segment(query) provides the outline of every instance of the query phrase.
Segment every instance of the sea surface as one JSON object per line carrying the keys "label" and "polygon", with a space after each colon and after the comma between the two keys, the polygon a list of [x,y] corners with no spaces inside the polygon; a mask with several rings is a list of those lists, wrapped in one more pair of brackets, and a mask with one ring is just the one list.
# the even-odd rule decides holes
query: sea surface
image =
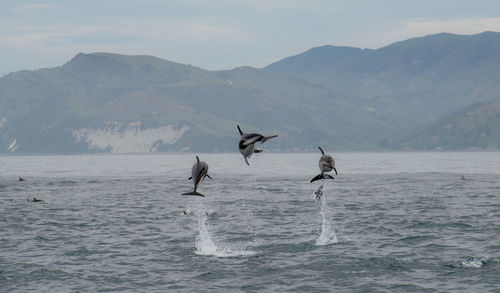
{"label": "sea surface", "polygon": [[[306,154],[255,153],[248,167],[239,154],[198,154],[209,166],[209,174],[214,180],[206,178],[197,190],[207,197],[180,195],[193,189],[190,169],[196,160],[194,154],[93,155],[71,156],[0,156],[0,292],[358,292],[500,292],[500,152],[410,152],[388,153],[333,153],[339,174],[334,179],[308,183],[318,172],[319,152]],[[324,196],[316,200],[314,192],[323,184]],[[46,202],[31,202],[34,196]],[[20,175],[27,181],[17,182]]]}

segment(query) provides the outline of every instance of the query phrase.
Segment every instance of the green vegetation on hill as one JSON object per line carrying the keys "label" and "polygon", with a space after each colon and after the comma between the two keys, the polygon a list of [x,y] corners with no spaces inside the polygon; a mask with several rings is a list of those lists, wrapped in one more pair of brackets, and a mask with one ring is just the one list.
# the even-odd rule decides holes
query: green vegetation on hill
{"label": "green vegetation on hill", "polygon": [[[470,36],[441,34],[407,40],[374,50],[328,46],[314,48],[302,54],[286,58],[263,69],[244,67],[222,71],[210,71],[149,56],[131,56],[107,53],[79,54],[61,67],[12,73],[0,78],[0,153],[77,153],[111,151],[237,151],[236,143],[238,138],[236,124],[240,124],[246,131],[279,134],[280,138],[271,142],[267,147],[284,151],[313,150],[320,144],[334,150],[370,150],[401,147],[416,149],[462,149],[475,148],[498,149],[498,103],[484,104],[492,98],[500,96],[499,74],[500,60],[500,33],[488,32]],[[489,112],[467,112],[487,105]],[[449,118],[456,122],[440,125]],[[480,117],[490,117],[482,123]],[[459,113],[468,113],[465,119]],[[460,112],[439,119],[456,111]]]}
{"label": "green vegetation on hill", "polygon": [[436,149],[459,150],[475,149],[486,150],[496,150],[500,149],[500,97],[489,102],[483,102],[475,104],[459,111],[446,116],[427,126],[416,131],[402,142],[403,147],[411,149]]}

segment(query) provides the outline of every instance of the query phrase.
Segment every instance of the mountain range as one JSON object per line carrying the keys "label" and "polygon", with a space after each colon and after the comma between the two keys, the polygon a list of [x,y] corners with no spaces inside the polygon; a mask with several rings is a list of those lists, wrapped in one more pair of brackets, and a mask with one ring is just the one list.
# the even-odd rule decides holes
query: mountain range
{"label": "mountain range", "polygon": [[331,46],[313,48],[304,53],[286,58],[262,68],[241,67],[230,70],[210,71],[198,67],[176,63],[150,56],[130,56],[108,53],[79,54],[59,67],[10,73],[0,78],[0,153],[66,153],[114,152],[125,153],[166,151],[219,152],[236,152],[239,135],[235,125],[240,125],[244,132],[258,132],[266,135],[279,134],[279,138],[266,142],[266,149],[281,151],[308,151],[321,145],[330,150],[437,149],[499,149],[500,126],[499,122],[500,72],[500,34],[492,31],[474,35],[439,34],[406,40],[378,49],[365,49]]}

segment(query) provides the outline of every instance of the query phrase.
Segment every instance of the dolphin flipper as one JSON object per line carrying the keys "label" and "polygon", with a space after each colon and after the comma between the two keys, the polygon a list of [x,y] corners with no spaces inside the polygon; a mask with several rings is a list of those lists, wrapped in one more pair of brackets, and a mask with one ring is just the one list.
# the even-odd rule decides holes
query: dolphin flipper
{"label": "dolphin flipper", "polygon": [[318,146],[318,147],[322,154],[323,156],[325,154],[322,148]]}
{"label": "dolphin flipper", "polygon": [[247,161],[247,157],[244,157],[244,159],[247,165],[249,166],[248,159]]}
{"label": "dolphin flipper", "polygon": [[213,180],[211,176],[207,174],[206,176],[210,179]]}
{"label": "dolphin flipper", "polygon": [[205,197],[204,195],[196,191],[192,191],[192,192],[183,193],[182,195],[191,195]]}
{"label": "dolphin flipper", "polygon": [[242,134],[243,136],[243,134],[242,130],[241,130],[239,125],[237,125],[238,130],[241,136]]}
{"label": "dolphin flipper", "polygon": [[189,177],[188,180],[192,180],[192,177]]}

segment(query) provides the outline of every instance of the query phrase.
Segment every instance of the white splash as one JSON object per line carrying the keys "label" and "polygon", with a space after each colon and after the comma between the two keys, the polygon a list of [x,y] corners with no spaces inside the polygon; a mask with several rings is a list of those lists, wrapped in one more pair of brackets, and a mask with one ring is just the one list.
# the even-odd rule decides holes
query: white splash
{"label": "white splash", "polygon": [[153,129],[142,129],[140,120],[126,124],[124,128],[121,123],[111,122],[108,127],[95,129],[85,128],[73,131],[73,136],[77,142],[83,142],[88,144],[88,149],[91,149],[104,151],[108,150],[114,153],[141,153],[156,152],[160,144],[172,144],[178,141],[181,137],[189,128],[186,124],[179,129],[175,129],[175,125],[169,125],[160,127]]}
{"label": "white splash", "polygon": [[10,152],[14,152],[18,147],[17,142],[18,141],[14,138],[10,143],[8,148]]}
{"label": "white splash", "polygon": [[[461,262],[461,267],[466,268],[481,268],[483,265],[483,260],[481,259],[475,258],[471,258]],[[487,256],[486,259],[487,261]]]}
{"label": "white splash", "polygon": [[197,254],[206,255],[213,255],[217,254],[217,250],[218,250],[216,246],[211,239],[211,238],[206,226],[206,215],[200,215],[199,218],[198,226],[199,230],[199,235],[197,236],[196,243],[196,248],[197,248],[196,252]]}
{"label": "white splash", "polygon": [[256,254],[252,251],[240,250],[234,250],[228,247],[219,248],[212,240],[206,224],[206,213],[200,212],[198,225],[199,233],[196,240],[196,254],[201,255],[205,255],[221,257],[234,257],[238,256],[251,255]]}
{"label": "white splash", "polygon": [[7,121],[5,117],[1,119],[0,122],[0,128],[2,128],[6,121]]}
{"label": "white splash", "polygon": [[338,241],[335,231],[329,218],[329,211],[326,202],[326,191],[321,198],[321,209],[320,213],[322,218],[321,231],[320,235],[316,240],[316,245],[327,245],[339,242]]}

